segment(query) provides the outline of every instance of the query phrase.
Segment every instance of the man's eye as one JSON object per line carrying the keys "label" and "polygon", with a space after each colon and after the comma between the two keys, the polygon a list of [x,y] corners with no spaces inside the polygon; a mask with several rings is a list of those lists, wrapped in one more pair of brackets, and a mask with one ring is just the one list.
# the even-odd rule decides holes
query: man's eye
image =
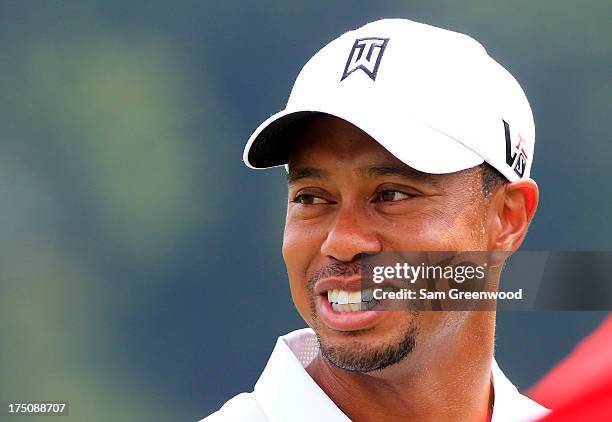
{"label": "man's eye", "polygon": [[394,202],[412,198],[415,197],[404,192],[393,190],[384,190],[377,193],[377,201],[388,202]]}
{"label": "man's eye", "polygon": [[330,202],[318,196],[307,194],[301,194],[297,196],[296,196],[293,202],[307,205],[326,204]]}

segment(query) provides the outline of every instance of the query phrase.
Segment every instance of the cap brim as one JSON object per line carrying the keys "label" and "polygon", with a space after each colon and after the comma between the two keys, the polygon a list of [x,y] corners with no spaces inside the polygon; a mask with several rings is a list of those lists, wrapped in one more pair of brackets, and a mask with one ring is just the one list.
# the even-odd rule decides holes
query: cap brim
{"label": "cap brim", "polygon": [[303,124],[310,118],[321,113],[310,111],[301,111],[293,112],[284,110],[273,115],[261,124],[254,132],[249,139],[244,149],[243,160],[248,167],[255,169],[262,169],[274,167],[287,164],[293,143],[294,135]]}
{"label": "cap brim", "polygon": [[[473,167],[484,162],[482,157],[457,140],[438,130],[410,118],[400,118],[388,116],[388,122],[369,122],[368,115],[356,116],[354,112],[349,116],[344,116],[342,112],[318,110],[283,110],[267,119],[253,132],[244,149],[243,160],[248,167],[255,169],[262,169],[285,165],[288,163],[296,133],[308,119],[321,114],[325,114],[340,118],[361,129],[402,162],[415,169],[426,173],[439,174],[451,173]],[[401,122],[401,127],[397,127],[397,121]]]}

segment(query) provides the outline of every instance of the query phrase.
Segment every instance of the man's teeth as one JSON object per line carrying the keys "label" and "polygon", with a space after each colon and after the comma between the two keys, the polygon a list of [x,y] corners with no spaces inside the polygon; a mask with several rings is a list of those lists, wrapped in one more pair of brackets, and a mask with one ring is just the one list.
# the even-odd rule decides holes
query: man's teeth
{"label": "man's teeth", "polygon": [[350,312],[368,309],[370,307],[374,305],[376,301],[373,300],[373,289],[371,288],[355,291],[349,291],[338,289],[329,290],[327,293],[329,301],[333,309],[338,312]]}

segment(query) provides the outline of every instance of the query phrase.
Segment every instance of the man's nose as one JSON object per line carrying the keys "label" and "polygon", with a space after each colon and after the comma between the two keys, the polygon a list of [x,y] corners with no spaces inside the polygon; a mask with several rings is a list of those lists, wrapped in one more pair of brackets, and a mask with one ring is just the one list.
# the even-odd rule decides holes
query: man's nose
{"label": "man's nose", "polygon": [[356,211],[350,207],[339,211],[332,226],[330,228],[326,238],[321,247],[321,253],[325,256],[344,262],[351,262],[359,258],[360,255],[366,253],[374,254],[382,251],[382,243],[368,218],[365,213]]}

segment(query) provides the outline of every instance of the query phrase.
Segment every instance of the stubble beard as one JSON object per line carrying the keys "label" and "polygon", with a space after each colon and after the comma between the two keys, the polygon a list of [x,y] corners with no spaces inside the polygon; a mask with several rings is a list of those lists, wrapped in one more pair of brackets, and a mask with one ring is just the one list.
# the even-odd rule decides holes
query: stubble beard
{"label": "stubble beard", "polygon": [[345,332],[344,335],[355,337],[355,341],[343,342],[343,344],[334,344],[333,340],[328,341],[325,337],[320,334],[314,296],[314,291],[310,296],[310,303],[312,327],[316,335],[320,351],[323,357],[335,367],[351,372],[366,373],[383,369],[400,362],[414,350],[418,333],[418,312],[412,311],[399,311],[407,317],[397,322],[404,326],[398,329],[398,333],[389,340],[378,344],[365,344],[358,338],[368,330],[360,330]]}

